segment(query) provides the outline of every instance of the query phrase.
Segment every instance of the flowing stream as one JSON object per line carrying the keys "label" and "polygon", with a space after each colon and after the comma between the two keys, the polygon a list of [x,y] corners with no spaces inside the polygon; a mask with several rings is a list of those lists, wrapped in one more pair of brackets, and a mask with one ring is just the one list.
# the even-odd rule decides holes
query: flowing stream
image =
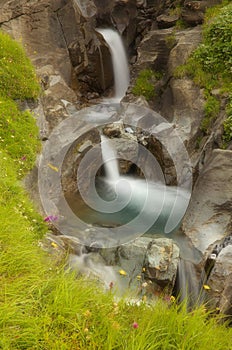
{"label": "flowing stream", "polygon": [[115,94],[114,99],[119,102],[124,96],[126,92],[129,85],[130,78],[127,58],[121,36],[114,30],[110,29],[96,29],[104,38],[109,47],[111,55],[113,67],[114,76]]}
{"label": "flowing stream", "polygon": [[[111,145],[108,138],[102,135],[101,144],[102,157],[104,164],[105,176],[97,178],[97,182],[98,196],[106,203],[107,211],[104,206],[98,210],[87,207],[81,197],[75,200],[69,199],[73,210],[84,221],[91,225],[95,225],[104,227],[104,225],[111,226],[129,225],[131,229],[140,232],[144,232],[152,238],[155,234],[162,237],[165,236],[174,240],[180,248],[181,255],[181,259],[178,270],[177,289],[185,298],[187,289],[189,294],[192,294],[194,301],[198,296],[199,290],[196,273],[194,265],[199,259],[198,252],[193,251],[186,237],[180,235],[176,233],[180,224],[181,213],[185,210],[189,195],[183,188],[166,186],[164,183],[152,182],[130,176],[124,176],[120,175],[118,162],[116,152]],[[111,29],[96,29],[102,35],[109,46],[112,57],[115,87],[115,95],[113,101],[119,102],[126,93],[129,83],[129,72],[125,50],[120,35],[115,31]],[[72,258],[72,265],[75,261],[89,271],[94,271],[104,280],[104,274],[111,277],[108,279],[117,278],[111,269],[105,268],[102,264],[98,265],[92,262],[90,255],[86,256]],[[92,200],[98,203],[98,198],[93,196]],[[108,103],[112,102],[111,98]],[[103,270],[103,274],[99,272]]]}

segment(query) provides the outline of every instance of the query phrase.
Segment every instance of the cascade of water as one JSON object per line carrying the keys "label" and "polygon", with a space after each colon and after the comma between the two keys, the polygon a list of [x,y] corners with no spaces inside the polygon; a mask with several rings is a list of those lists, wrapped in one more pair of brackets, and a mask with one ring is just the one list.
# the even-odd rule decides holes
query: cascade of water
{"label": "cascade of water", "polygon": [[204,299],[204,293],[201,289],[202,281],[204,276],[201,276],[200,280],[199,282],[199,277],[197,276],[196,267],[192,262],[188,260],[180,259],[178,267],[178,270],[176,284],[176,289],[178,296],[182,302],[185,298],[188,302],[188,305],[191,306],[202,303]]}
{"label": "cascade of water", "polygon": [[[112,141],[104,136],[101,136],[101,146],[103,162],[106,175],[104,179],[103,198],[105,193],[105,198],[108,200],[114,200],[116,195],[116,202],[118,203],[118,207],[114,207],[115,203],[108,202],[107,207],[112,206],[112,211],[117,208],[124,209],[124,214],[131,222],[127,224],[137,232],[138,228],[141,232],[145,232],[152,227],[155,233],[166,234],[172,232],[178,227],[181,217],[178,213],[184,210],[187,193],[185,191],[175,187],[171,187],[161,183],[157,183],[136,178],[132,176],[124,176],[120,175],[116,152],[112,145]],[[171,229],[169,230],[166,226],[169,219]],[[134,216],[138,220],[131,221]],[[177,210],[173,213],[173,207]]]}
{"label": "cascade of water", "polygon": [[110,145],[110,141],[106,137],[102,135],[101,138],[101,146],[102,156],[104,164],[104,168],[106,173],[106,177],[109,182],[113,182],[119,180],[119,174],[118,163],[116,157],[116,153],[112,147]]}
{"label": "cascade of water", "polygon": [[112,59],[114,75],[115,91],[115,99],[120,101],[125,94],[129,85],[129,71],[127,59],[125,51],[122,40],[119,34],[115,31],[111,29],[97,29],[98,32],[103,36],[109,47]]}

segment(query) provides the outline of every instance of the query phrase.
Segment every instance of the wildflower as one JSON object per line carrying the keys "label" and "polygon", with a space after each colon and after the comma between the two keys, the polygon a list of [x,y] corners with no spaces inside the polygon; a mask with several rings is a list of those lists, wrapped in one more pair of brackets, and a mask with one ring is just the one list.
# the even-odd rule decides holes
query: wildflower
{"label": "wildflower", "polygon": [[175,302],[176,298],[172,295],[171,294],[170,300],[171,302]]}
{"label": "wildflower", "polygon": [[84,313],[84,316],[88,318],[89,317],[91,316],[91,312],[88,310],[87,309]]}
{"label": "wildflower", "polygon": [[52,222],[57,220],[58,218],[59,217],[52,215],[50,215],[44,218],[45,223],[46,222]]}
{"label": "wildflower", "polygon": [[142,287],[145,288],[149,285],[147,284],[149,283],[145,282],[143,284],[142,282]]}
{"label": "wildflower", "polygon": [[140,280],[141,278],[141,276],[139,274],[137,277],[137,280]]}
{"label": "wildflower", "polygon": [[26,160],[26,156],[24,155],[25,156],[21,157],[21,161],[25,161]]}
{"label": "wildflower", "polygon": [[206,290],[210,290],[211,289],[208,285],[204,284],[206,285],[203,285],[203,288]]}
{"label": "wildflower", "polygon": [[86,327],[84,330],[85,333],[88,333],[89,329]]}
{"label": "wildflower", "polygon": [[145,272],[146,270],[146,268],[144,266],[142,269],[142,272]]}
{"label": "wildflower", "polygon": [[58,245],[54,242],[53,243],[52,241],[51,246],[56,249],[58,248]]}
{"label": "wildflower", "polygon": [[135,321],[132,325],[133,328],[136,329],[138,328],[138,323],[136,322]]}
{"label": "wildflower", "polygon": [[123,276],[126,276],[127,275],[126,270],[125,272],[122,268],[120,271],[119,269],[119,274]]}

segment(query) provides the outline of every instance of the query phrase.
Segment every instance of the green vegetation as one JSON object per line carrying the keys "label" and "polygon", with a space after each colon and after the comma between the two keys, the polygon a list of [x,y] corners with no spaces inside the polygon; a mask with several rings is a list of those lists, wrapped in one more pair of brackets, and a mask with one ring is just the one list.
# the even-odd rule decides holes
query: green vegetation
{"label": "green vegetation", "polygon": [[216,119],[218,115],[220,108],[220,104],[219,100],[215,97],[205,92],[206,102],[204,106],[204,118],[201,123],[200,127],[203,132],[206,134],[212,124]]}
{"label": "green vegetation", "polygon": [[132,89],[132,93],[137,96],[141,96],[141,95],[145,97],[147,101],[151,100],[155,95],[155,88],[154,86],[158,79],[159,80],[162,76],[163,75],[159,72],[155,72],[151,69],[145,69],[141,71],[140,71],[137,78],[134,86]]}
{"label": "green vegetation", "polygon": [[36,153],[39,149],[39,143],[37,138],[38,132],[35,121],[31,116],[29,112],[20,112],[17,106],[13,100],[8,99],[0,97],[0,142],[1,146],[7,154],[14,161],[17,171],[20,176],[24,175],[27,171],[29,169],[34,165],[36,157]]}
{"label": "green vegetation", "polygon": [[202,131],[207,132],[218,114],[220,106],[220,102],[213,96],[212,91],[213,89],[217,88],[223,93],[229,93],[232,88],[232,73],[231,69],[232,63],[232,45],[231,41],[232,33],[232,4],[224,5],[228,3],[226,0],[222,5],[211,8],[207,11],[203,32],[203,42],[193,53],[185,65],[178,67],[176,74],[178,76],[189,75],[193,80],[197,84],[205,89],[206,104],[205,107],[205,118],[202,123]]}
{"label": "green vegetation", "polygon": [[13,99],[19,99],[34,98],[38,97],[40,90],[33,67],[30,61],[26,56],[24,51],[20,44],[13,42],[10,37],[6,34],[0,32],[0,91],[2,95],[9,97]]}
{"label": "green vegetation", "polygon": [[[0,257],[0,350],[76,350],[81,349],[98,350],[124,350],[167,350],[171,349],[196,350],[214,349],[221,350],[231,350],[232,329],[218,322],[219,317],[206,311],[203,305],[188,313],[185,303],[179,306],[175,302],[158,300],[156,306],[148,307],[145,300],[140,306],[127,304],[125,301],[115,302],[113,291],[103,293],[98,284],[78,277],[65,267],[65,255],[61,261],[55,244],[50,247],[55,252],[51,256],[42,250],[38,243],[48,229],[43,220],[35,211],[19,181],[22,175],[31,168],[38,148],[37,131],[33,117],[27,112],[20,112],[13,100],[2,96],[0,103],[1,136],[0,145]],[[38,87],[29,94],[29,89],[24,97],[31,98],[35,96],[34,91],[40,91]],[[12,92],[12,88],[7,81],[11,93],[4,88],[2,94],[9,96]],[[10,40],[9,50],[17,44]],[[32,83],[30,76],[28,83],[36,86],[36,80]],[[26,74],[23,85],[27,86]],[[20,81],[20,75],[14,78]]]}
{"label": "green vegetation", "polygon": [[227,118],[224,122],[223,125],[224,132],[223,135],[224,148],[226,148],[230,141],[231,143],[232,139],[232,94],[230,94],[229,97],[229,102],[227,105],[226,112],[228,117]]}

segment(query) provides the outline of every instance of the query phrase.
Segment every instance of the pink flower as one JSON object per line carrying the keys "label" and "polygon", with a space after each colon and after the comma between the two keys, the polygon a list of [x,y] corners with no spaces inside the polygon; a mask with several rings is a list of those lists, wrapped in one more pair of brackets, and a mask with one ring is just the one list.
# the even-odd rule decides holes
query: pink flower
{"label": "pink flower", "polygon": [[133,328],[136,329],[139,327],[137,322],[134,322],[132,325]]}
{"label": "pink flower", "polygon": [[58,218],[59,217],[52,215],[50,215],[44,218],[45,223],[46,222],[52,222],[57,220]]}

